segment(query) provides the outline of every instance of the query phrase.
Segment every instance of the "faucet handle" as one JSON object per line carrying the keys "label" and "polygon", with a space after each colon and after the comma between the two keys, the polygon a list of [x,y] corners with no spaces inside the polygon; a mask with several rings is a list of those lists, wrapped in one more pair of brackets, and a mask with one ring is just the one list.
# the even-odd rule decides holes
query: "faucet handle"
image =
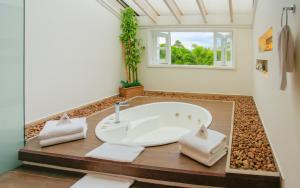
{"label": "faucet handle", "polygon": [[120,102],[116,102],[115,105],[122,106],[129,106],[128,102],[126,101],[122,101]]}

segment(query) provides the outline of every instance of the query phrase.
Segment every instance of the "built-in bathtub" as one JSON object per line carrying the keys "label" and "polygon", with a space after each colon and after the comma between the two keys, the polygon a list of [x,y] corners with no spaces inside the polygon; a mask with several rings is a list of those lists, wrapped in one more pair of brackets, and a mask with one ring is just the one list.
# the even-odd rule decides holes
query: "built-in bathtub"
{"label": "built-in bathtub", "polygon": [[177,102],[158,102],[156,103],[151,103],[129,108],[120,112],[120,123],[115,123],[115,114],[111,114],[99,122],[95,129],[96,135],[101,141],[112,143],[133,145],[150,146],[154,146],[172,143],[177,141],[181,136],[194,129],[198,128],[202,125],[209,126],[212,121],[212,117],[209,111],[200,106],[187,103]]}

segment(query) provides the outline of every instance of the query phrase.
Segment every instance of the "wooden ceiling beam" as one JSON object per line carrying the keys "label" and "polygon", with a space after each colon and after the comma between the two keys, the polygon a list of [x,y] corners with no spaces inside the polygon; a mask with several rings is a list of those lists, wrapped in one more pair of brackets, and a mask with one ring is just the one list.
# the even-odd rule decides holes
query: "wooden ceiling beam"
{"label": "wooden ceiling beam", "polygon": [[150,5],[146,3],[146,1],[137,0],[133,0],[134,3],[149,17],[153,22],[154,23],[156,24],[157,22],[157,15],[155,11],[150,7],[152,6],[148,6]]}
{"label": "wooden ceiling beam", "polygon": [[173,0],[174,2],[174,4],[178,10],[181,16],[183,16],[183,13],[179,7],[175,0]]}
{"label": "wooden ceiling beam", "polygon": [[207,21],[205,12],[203,8],[202,7],[201,0],[196,0],[198,7],[202,16],[202,18],[205,24],[207,24]]}
{"label": "wooden ceiling beam", "polygon": [[179,24],[181,24],[181,19],[182,13],[175,1],[176,0],[164,0],[165,3],[173,15],[176,19]]}
{"label": "wooden ceiling beam", "polygon": [[208,13],[207,9],[203,0],[200,0],[202,7],[204,11],[205,15],[208,15]]}
{"label": "wooden ceiling beam", "polygon": [[233,9],[232,0],[228,0],[229,2],[229,6],[230,18],[230,22],[233,23],[234,22],[233,15]]}

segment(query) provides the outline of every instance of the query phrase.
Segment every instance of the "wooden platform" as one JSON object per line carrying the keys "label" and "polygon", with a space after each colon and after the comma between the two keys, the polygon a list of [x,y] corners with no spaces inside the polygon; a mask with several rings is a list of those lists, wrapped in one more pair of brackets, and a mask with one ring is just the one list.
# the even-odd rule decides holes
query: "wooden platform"
{"label": "wooden platform", "polygon": [[[85,175],[84,173],[66,171],[46,168],[26,165],[24,165],[16,169],[8,172],[0,176],[0,187],[3,188],[35,188],[33,187],[40,188],[68,188]],[[171,186],[148,183],[136,181],[130,188],[176,188],[175,186]],[[202,188],[213,188],[209,187],[203,186]]]}
{"label": "wooden platform", "polygon": [[[102,144],[102,142],[96,138],[94,130],[99,121],[115,111],[111,108],[95,114],[87,118],[89,127],[87,139],[67,143],[44,148],[40,148],[36,138],[27,143],[24,149],[20,150],[19,155],[20,160],[24,161],[70,168],[91,171],[122,175],[131,177],[188,184],[202,185],[222,187],[248,187],[270,187],[274,188],[279,187],[280,181],[279,177],[269,176],[248,175],[238,174],[230,174],[226,173],[226,164],[228,161],[226,156],[224,157],[212,167],[207,167],[179,153],[179,148],[178,143],[161,146],[148,148],[132,163],[121,163],[109,161],[92,159],[83,157],[86,153]],[[139,97],[129,101],[130,107],[147,103],[163,101],[175,101],[186,102],[202,106],[210,111],[213,117],[213,121],[210,128],[221,132],[229,136],[232,124],[232,117],[234,106],[234,102],[210,101],[191,99],[183,99],[148,97]]]}

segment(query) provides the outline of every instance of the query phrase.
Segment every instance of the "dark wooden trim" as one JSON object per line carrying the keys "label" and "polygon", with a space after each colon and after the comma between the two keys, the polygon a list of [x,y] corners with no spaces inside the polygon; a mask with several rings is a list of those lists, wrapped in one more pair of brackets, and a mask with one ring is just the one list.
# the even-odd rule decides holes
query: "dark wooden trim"
{"label": "dark wooden trim", "polygon": [[[117,2],[124,8],[126,8],[131,7],[123,0],[117,0]],[[136,16],[140,16],[135,10],[134,11]]]}
{"label": "dark wooden trim", "polygon": [[227,173],[226,176],[228,180],[228,187],[233,188],[242,188],[240,187],[247,188],[280,188],[281,186],[281,181],[280,177],[274,176],[265,176],[257,175],[239,174]]}
{"label": "dark wooden trim", "polygon": [[27,164],[22,164],[21,166],[15,169],[21,172],[36,172],[40,175],[49,174],[61,174],[75,177],[82,178],[85,174],[86,173],[80,172],[70,171],[59,169],[55,169],[47,167],[40,166],[36,166]]}
{"label": "dark wooden trim", "polygon": [[225,174],[205,173],[201,173],[190,171],[185,171],[165,168],[161,168],[134,164],[92,159],[88,158],[71,156],[62,155],[50,153],[41,152],[37,151],[30,151],[25,149],[19,150],[19,159],[23,161],[32,162],[70,168],[92,171],[107,173],[121,175],[150,179],[165,181],[191,184],[213,186],[223,186],[227,185]]}

